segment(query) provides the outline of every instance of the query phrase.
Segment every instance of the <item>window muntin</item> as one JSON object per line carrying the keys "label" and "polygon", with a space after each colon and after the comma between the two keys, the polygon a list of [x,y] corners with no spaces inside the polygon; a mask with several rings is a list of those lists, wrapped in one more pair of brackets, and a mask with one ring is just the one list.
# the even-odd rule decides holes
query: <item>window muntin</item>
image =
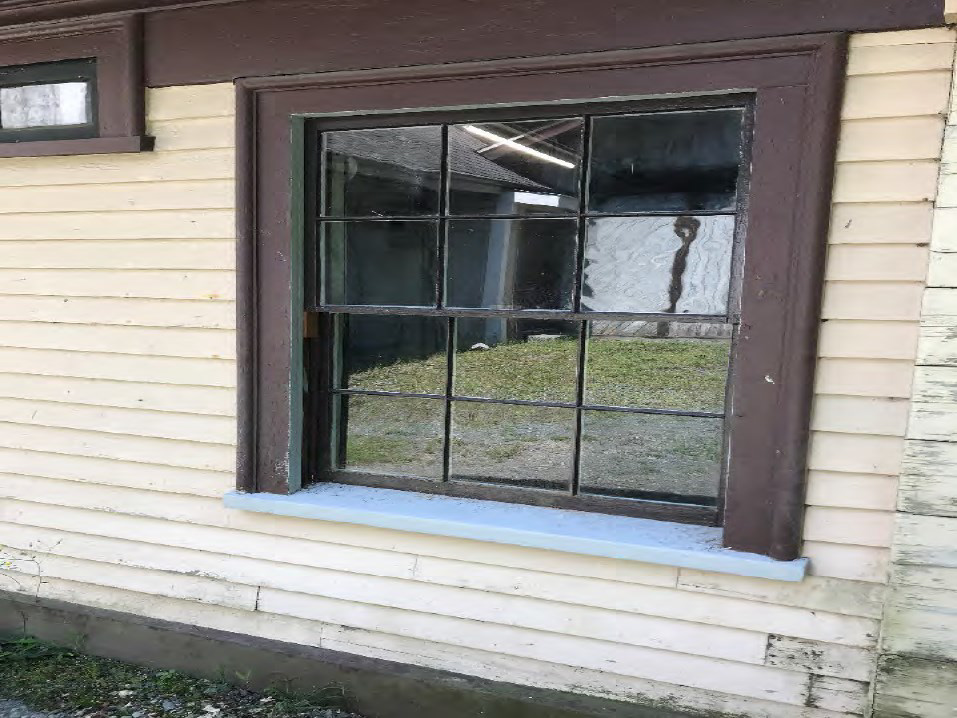
{"label": "window muntin", "polygon": [[[327,368],[312,438],[318,445],[317,478],[640,515],[647,502],[699,507],[698,520],[716,519],[725,465],[724,420],[731,348],[735,333],[736,217],[746,182],[748,107],[742,106],[480,122],[320,131],[321,158],[315,257],[320,265],[310,311],[326,314],[323,363]],[[436,241],[393,241],[376,253],[374,242],[355,242],[351,255],[336,235],[361,235],[372,214],[380,224],[416,226],[406,232]],[[626,160],[610,163],[616,136]]]}
{"label": "window muntin", "polygon": [[96,103],[96,60],[77,60],[0,68],[0,142],[88,138],[97,136]]}

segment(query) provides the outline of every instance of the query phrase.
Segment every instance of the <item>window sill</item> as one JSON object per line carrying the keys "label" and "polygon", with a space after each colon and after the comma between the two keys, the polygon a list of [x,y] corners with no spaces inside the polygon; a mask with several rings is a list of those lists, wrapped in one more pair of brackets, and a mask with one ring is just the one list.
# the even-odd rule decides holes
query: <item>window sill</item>
{"label": "window sill", "polygon": [[135,153],[153,150],[153,138],[146,136],[129,136],[127,137],[109,137],[11,142],[0,143],[0,158],[103,154]]}
{"label": "window sill", "polygon": [[745,576],[795,582],[802,581],[807,569],[808,559],[781,562],[764,556],[725,549],[721,545],[721,529],[653,520],[431,495],[402,491],[330,483],[315,486],[290,495],[230,492],[223,499],[228,508],[288,516],[362,525],[627,560]]}

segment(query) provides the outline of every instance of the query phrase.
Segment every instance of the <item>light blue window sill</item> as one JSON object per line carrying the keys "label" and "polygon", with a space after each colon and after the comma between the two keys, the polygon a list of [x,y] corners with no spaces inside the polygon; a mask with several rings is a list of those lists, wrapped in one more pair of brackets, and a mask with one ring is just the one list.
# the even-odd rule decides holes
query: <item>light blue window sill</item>
{"label": "light blue window sill", "polygon": [[764,556],[726,549],[721,546],[721,529],[660,521],[470,499],[456,498],[385,489],[328,483],[317,485],[290,495],[230,492],[223,499],[228,508],[287,516],[361,525],[596,556],[775,580],[797,582],[805,577],[808,561],[804,558],[786,562],[776,561]]}

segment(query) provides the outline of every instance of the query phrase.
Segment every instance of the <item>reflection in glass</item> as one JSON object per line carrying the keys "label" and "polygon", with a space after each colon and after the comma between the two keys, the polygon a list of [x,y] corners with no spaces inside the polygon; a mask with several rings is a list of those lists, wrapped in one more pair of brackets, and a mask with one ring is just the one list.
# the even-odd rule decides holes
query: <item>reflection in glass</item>
{"label": "reflection in glass", "polygon": [[438,224],[432,221],[361,221],[323,222],[321,229],[323,273],[322,303],[330,304],[420,306],[431,306],[435,304]]}
{"label": "reflection in glass", "polygon": [[342,362],[344,375],[342,388],[428,394],[445,394],[447,377],[447,319],[437,317],[387,315],[350,315],[345,318]]}
{"label": "reflection in glass", "polygon": [[585,411],[583,415],[580,468],[580,487],[582,493],[714,505],[719,493],[723,442],[723,420],[678,416],[598,411]]}
{"label": "reflection in glass", "polygon": [[571,309],[576,257],[576,239],[577,221],[573,219],[492,219],[488,220],[453,220],[449,222],[447,256],[447,305],[451,307],[507,309]]}
{"label": "reflection in glass", "polygon": [[437,213],[442,149],[442,128],[432,126],[324,132],[326,178],[324,214],[328,216],[408,216]]}
{"label": "reflection in glass", "polygon": [[592,128],[588,211],[608,213],[659,211],[668,212],[734,209],[736,186],[741,156],[743,111],[736,109],[683,112],[668,112],[594,118]]}
{"label": "reflection in glass", "polygon": [[[588,342],[585,381],[585,404],[628,407],[720,412],[724,411],[731,341],[729,325],[715,324],[636,322],[593,322]],[[664,329],[671,338],[656,338]]]}
{"label": "reflection in glass", "polygon": [[574,447],[575,411],[571,409],[459,401],[453,403],[450,472],[452,478],[545,489],[562,490],[568,486],[572,470]]}
{"label": "reflection in glass", "polygon": [[735,220],[733,216],[716,216],[642,217],[609,217],[589,220],[585,248],[585,262],[582,292],[582,308],[586,311],[724,315],[727,311]]}
{"label": "reflection in glass", "polygon": [[0,129],[18,129],[46,127],[83,125],[92,122],[90,109],[89,82],[67,82],[63,83],[29,85],[0,88]]}
{"label": "reflection in glass", "polygon": [[344,451],[340,450],[339,467],[351,471],[441,479],[443,462],[444,400],[352,395],[337,397],[341,408],[339,423],[345,439]]}
{"label": "reflection in glass", "polygon": [[576,400],[579,322],[533,319],[515,320],[492,318],[461,318],[456,320],[456,347],[454,389],[455,395],[488,398],[572,403]]}
{"label": "reflection in glass", "polygon": [[578,211],[579,175],[581,162],[583,120],[578,118],[499,123],[479,123],[449,126],[449,206],[451,214],[484,215],[526,214],[549,215],[573,213]]}

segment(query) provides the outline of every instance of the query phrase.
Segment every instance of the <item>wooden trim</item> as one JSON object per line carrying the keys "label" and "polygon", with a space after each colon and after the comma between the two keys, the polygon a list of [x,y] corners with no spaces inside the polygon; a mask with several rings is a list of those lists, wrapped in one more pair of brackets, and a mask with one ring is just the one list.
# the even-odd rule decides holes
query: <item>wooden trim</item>
{"label": "wooden trim", "polygon": [[47,598],[0,590],[0,635],[21,637],[26,635],[74,649],[80,639],[83,652],[161,669],[172,669],[218,681],[232,680],[252,690],[266,690],[280,684],[293,691],[307,693],[323,686],[339,686],[346,694],[350,710],[385,718],[509,718],[691,718],[685,713],[674,712],[653,702],[623,701],[508,683],[382,659],[142,616]]}
{"label": "wooden trim", "polygon": [[0,143],[0,158],[42,156],[81,155],[135,153],[153,150],[153,137],[133,136],[131,137],[109,137],[40,141],[16,143]]}
{"label": "wooden trim", "polygon": [[97,134],[95,138],[27,141],[16,143],[0,143],[0,157],[46,156],[114,152],[134,152],[152,149],[151,139],[145,137],[145,110],[142,68],[142,28],[140,18],[135,15],[121,18],[89,20],[45,26],[0,30],[0,66],[24,65],[78,59],[92,58],[96,60]]}
{"label": "wooden trim", "polygon": [[732,434],[725,512],[725,542],[729,547],[789,560],[798,555],[818,312],[845,49],[843,35],[827,34],[777,39],[424,67],[242,80],[238,82],[240,239],[239,248],[240,316],[240,489],[287,494],[290,462],[293,360],[292,348],[301,335],[302,313],[290,306],[303,278],[290,265],[293,246],[291,182],[295,174],[291,146],[291,118],[312,114],[398,112],[498,104],[531,105],[560,101],[584,102],[605,97],[654,97],[670,94],[753,93],[756,105],[751,203],[745,235],[746,258],[740,339],[734,360],[733,403],[729,418]]}

